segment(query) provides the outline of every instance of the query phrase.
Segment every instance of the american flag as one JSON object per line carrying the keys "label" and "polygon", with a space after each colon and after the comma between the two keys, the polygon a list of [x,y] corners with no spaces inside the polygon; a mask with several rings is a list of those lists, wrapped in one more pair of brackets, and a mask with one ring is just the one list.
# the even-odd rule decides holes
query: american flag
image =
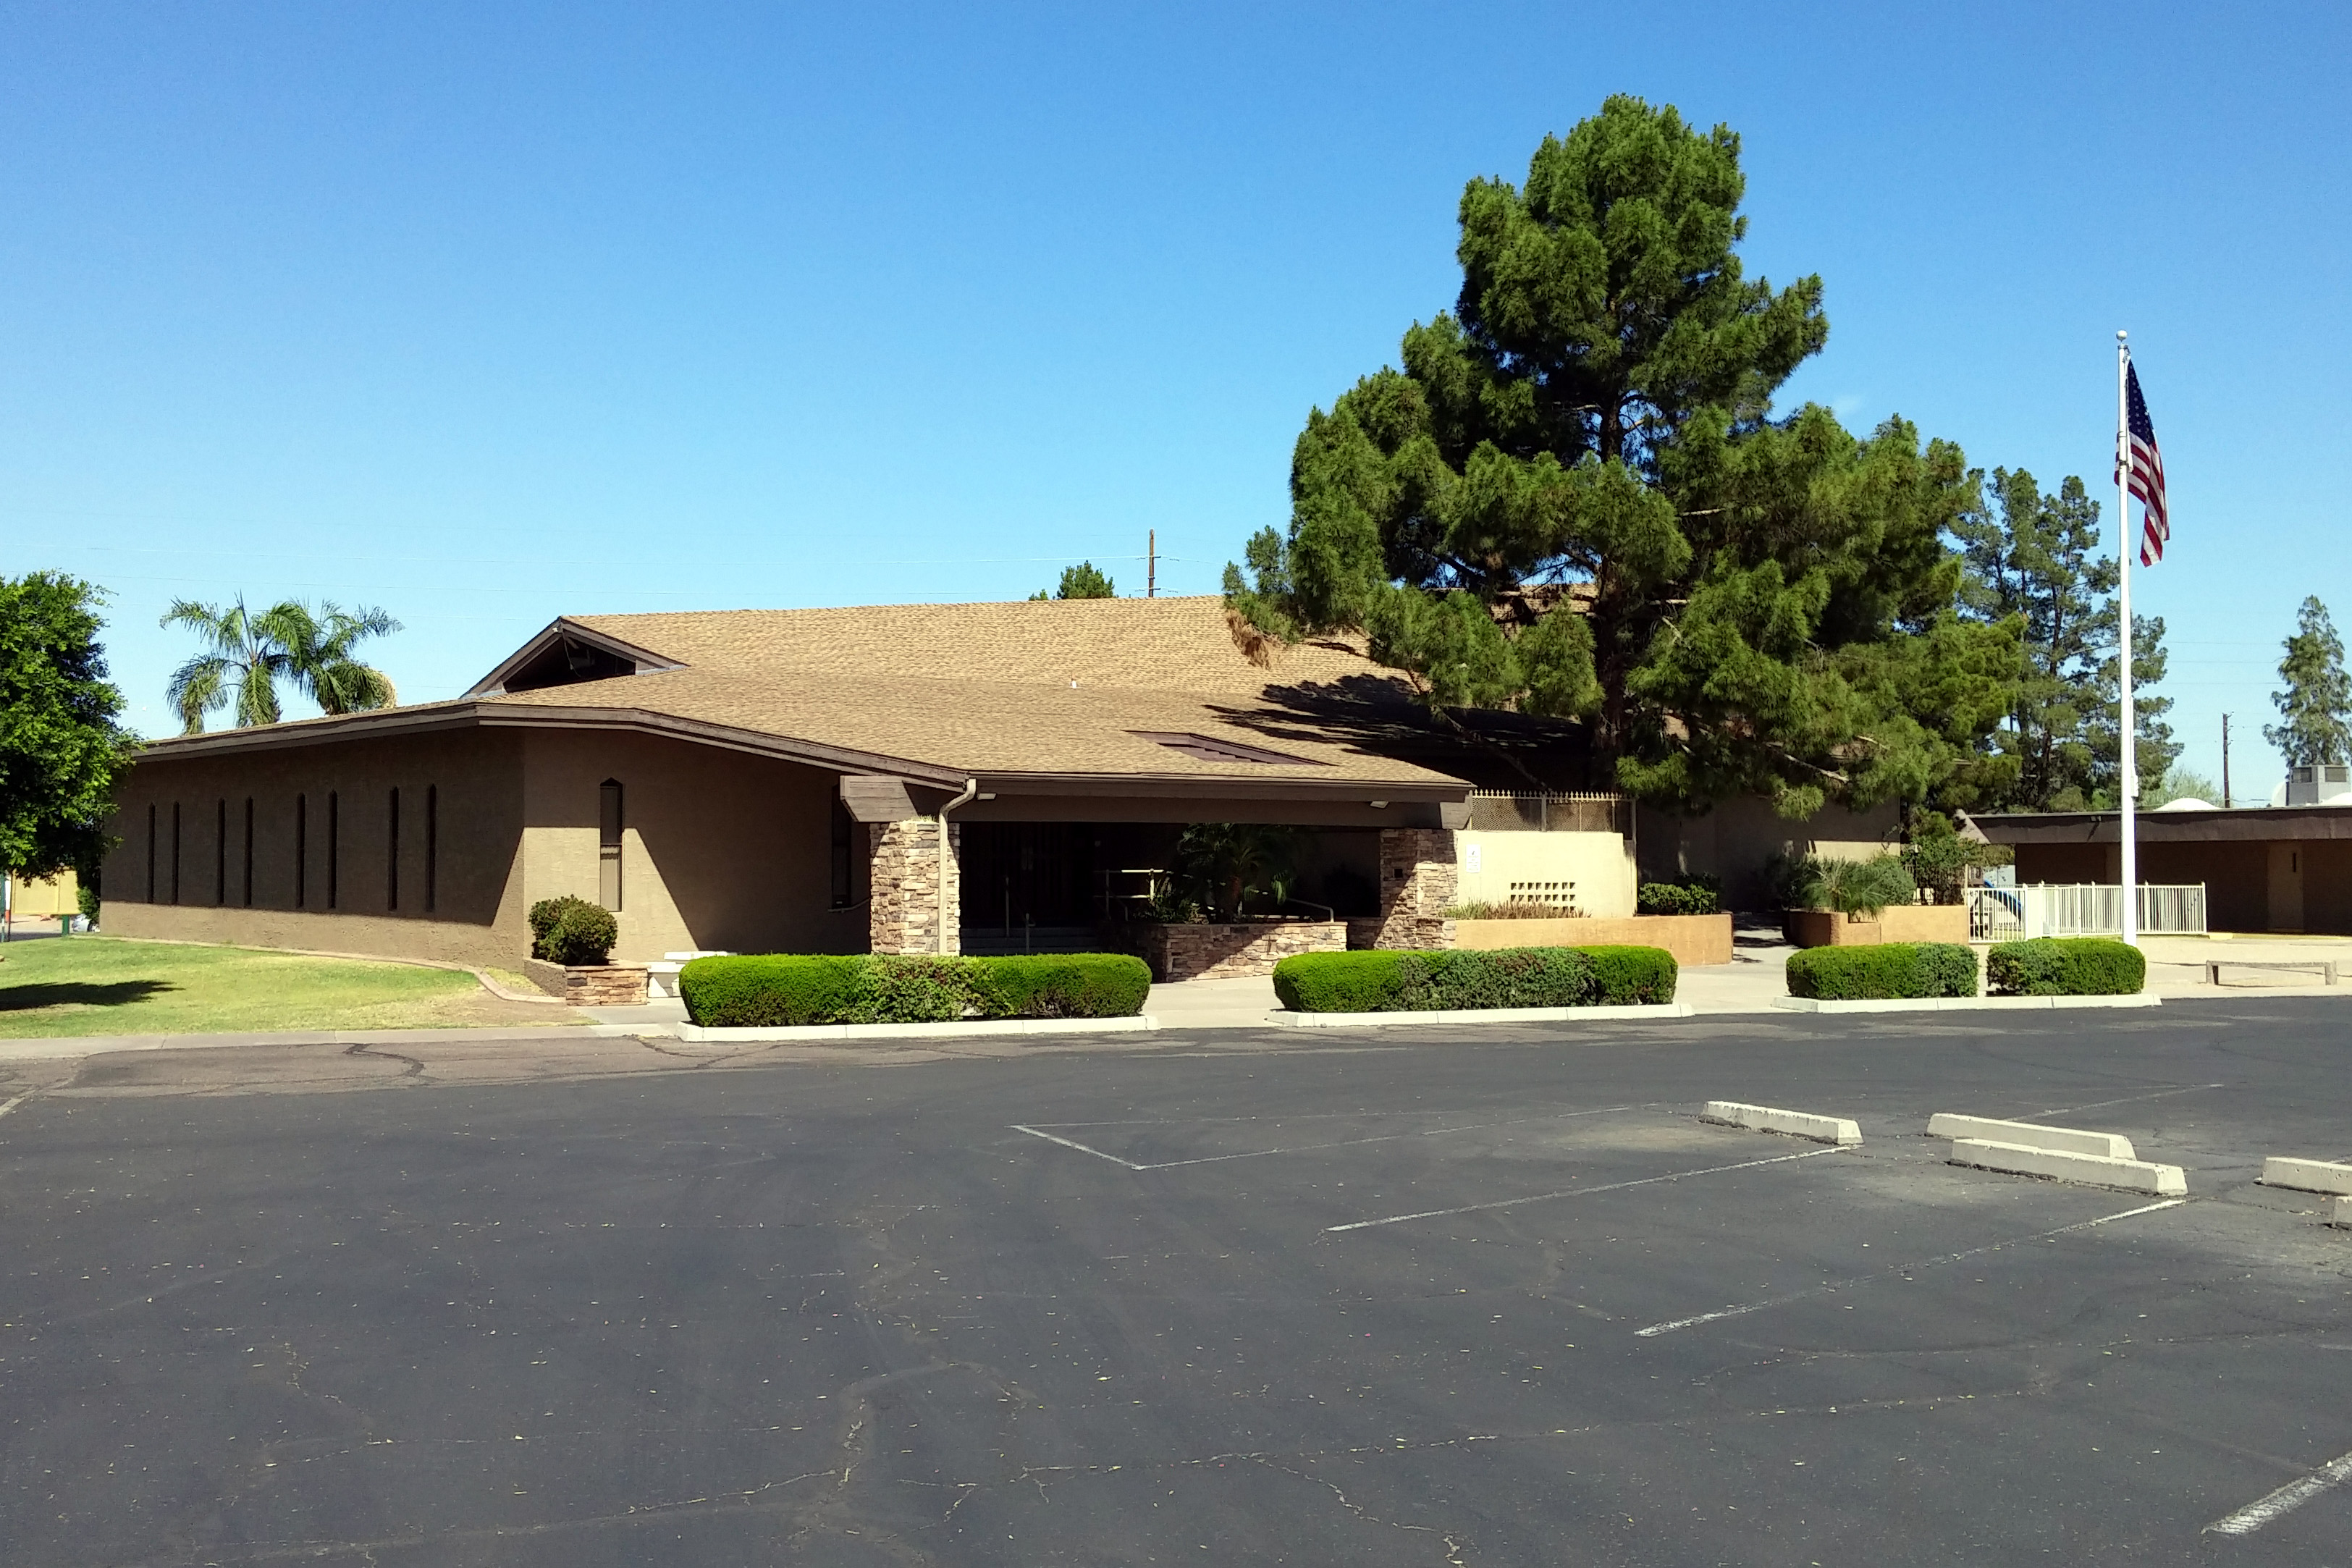
{"label": "american flag", "polygon": [[2163,468],[2153,426],[2137,376],[2136,366],[2126,366],[2126,421],[2129,447],[2128,492],[2144,504],[2144,529],[2140,557],[2143,565],[2152,565],[2162,558],[2169,534]]}

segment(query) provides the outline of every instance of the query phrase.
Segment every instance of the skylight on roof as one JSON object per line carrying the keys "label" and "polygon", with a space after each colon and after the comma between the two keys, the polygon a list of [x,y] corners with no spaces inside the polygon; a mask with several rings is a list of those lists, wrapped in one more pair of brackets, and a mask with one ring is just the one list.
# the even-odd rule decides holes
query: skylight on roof
{"label": "skylight on roof", "polygon": [[1327,765],[1315,760],[1237,742],[1189,732],[1129,731],[1131,733],[1204,762],[1279,765]]}

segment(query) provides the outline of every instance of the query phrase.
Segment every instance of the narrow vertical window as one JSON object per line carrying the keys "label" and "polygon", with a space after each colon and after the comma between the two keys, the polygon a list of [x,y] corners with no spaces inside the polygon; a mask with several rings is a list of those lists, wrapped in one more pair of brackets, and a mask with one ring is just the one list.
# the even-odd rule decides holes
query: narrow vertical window
{"label": "narrow vertical window", "polygon": [[228,835],[228,823],[226,799],[217,799],[215,828],[215,904],[220,906],[226,904],[227,877],[226,846]]}
{"label": "narrow vertical window", "polygon": [[181,900],[182,829],[182,811],[180,803],[175,801],[173,805],[170,868],[171,903],[177,905]]}
{"label": "narrow vertical window", "polygon": [[400,791],[395,787],[389,791],[387,812],[386,909],[390,910],[398,910],[399,846],[400,837]]}
{"label": "narrow vertical window", "polygon": [[437,903],[437,786],[428,785],[425,802],[425,908],[427,912],[435,912]]}
{"label": "narrow vertical window", "polygon": [[607,910],[617,911],[622,908],[621,858],[623,837],[623,786],[616,781],[608,779],[600,786],[599,900]]}
{"label": "narrow vertical window", "polygon": [[299,910],[306,907],[307,887],[307,795],[298,794],[295,805],[294,821],[295,825],[293,864],[293,906]]}
{"label": "narrow vertical window", "polygon": [[252,907],[254,900],[254,847],[255,805],[253,797],[246,797],[244,805],[244,827],[242,866],[242,902],[245,907]]}
{"label": "narrow vertical window", "polygon": [[146,879],[146,901],[152,905],[157,901],[157,844],[158,833],[156,806],[152,803],[147,809]]}
{"label": "narrow vertical window", "polygon": [[325,874],[326,907],[333,910],[338,905],[339,843],[339,797],[337,792],[330,791],[327,801]]}
{"label": "narrow vertical window", "polygon": [[831,804],[830,865],[830,906],[835,910],[846,909],[852,906],[853,818],[837,796]]}

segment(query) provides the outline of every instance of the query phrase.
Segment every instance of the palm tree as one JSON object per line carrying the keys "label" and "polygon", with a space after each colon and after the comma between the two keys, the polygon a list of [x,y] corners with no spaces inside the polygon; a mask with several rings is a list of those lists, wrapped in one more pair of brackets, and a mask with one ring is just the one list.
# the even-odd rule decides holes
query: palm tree
{"label": "palm tree", "polygon": [[289,612],[284,621],[291,677],[328,716],[395,706],[397,692],[390,678],[382,670],[359,661],[352,654],[357,645],[369,637],[387,636],[403,628],[383,609],[363,607],[349,613],[331,602],[323,604],[316,616],[299,604],[283,605],[271,613]]}
{"label": "palm tree", "polygon": [[315,613],[297,601],[282,601],[259,613],[249,612],[240,597],[225,609],[189,600],[176,600],[160,620],[163,626],[184,626],[197,632],[208,646],[175,670],[167,691],[189,734],[203,732],[205,714],[234,702],[238,727],[276,723],[281,717],[276,685],[284,678],[315,700],[323,713],[333,715],[392,706],[397,697],[389,677],[354,658],[353,647],[366,638],[400,630],[399,624],[379,608],[348,613],[330,602]]}
{"label": "palm tree", "polygon": [[275,683],[289,670],[289,655],[277,621],[289,605],[282,604],[257,615],[248,612],[241,597],[225,609],[185,599],[175,600],[158,622],[163,627],[183,626],[198,633],[207,646],[182,665],[171,678],[166,695],[182,717],[184,734],[202,733],[207,713],[234,702],[238,727],[275,723],[281,718]]}

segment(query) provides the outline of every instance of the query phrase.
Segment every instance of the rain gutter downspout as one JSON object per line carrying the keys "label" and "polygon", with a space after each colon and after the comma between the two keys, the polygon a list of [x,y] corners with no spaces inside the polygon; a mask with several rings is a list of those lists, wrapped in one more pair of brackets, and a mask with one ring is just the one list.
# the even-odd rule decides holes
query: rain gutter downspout
{"label": "rain gutter downspout", "polygon": [[978,793],[978,780],[968,776],[961,792],[940,806],[938,899],[940,905],[938,952],[943,956],[950,952],[950,921],[960,921],[960,909],[951,910],[950,907],[948,874],[950,856],[949,813],[973,799]]}

